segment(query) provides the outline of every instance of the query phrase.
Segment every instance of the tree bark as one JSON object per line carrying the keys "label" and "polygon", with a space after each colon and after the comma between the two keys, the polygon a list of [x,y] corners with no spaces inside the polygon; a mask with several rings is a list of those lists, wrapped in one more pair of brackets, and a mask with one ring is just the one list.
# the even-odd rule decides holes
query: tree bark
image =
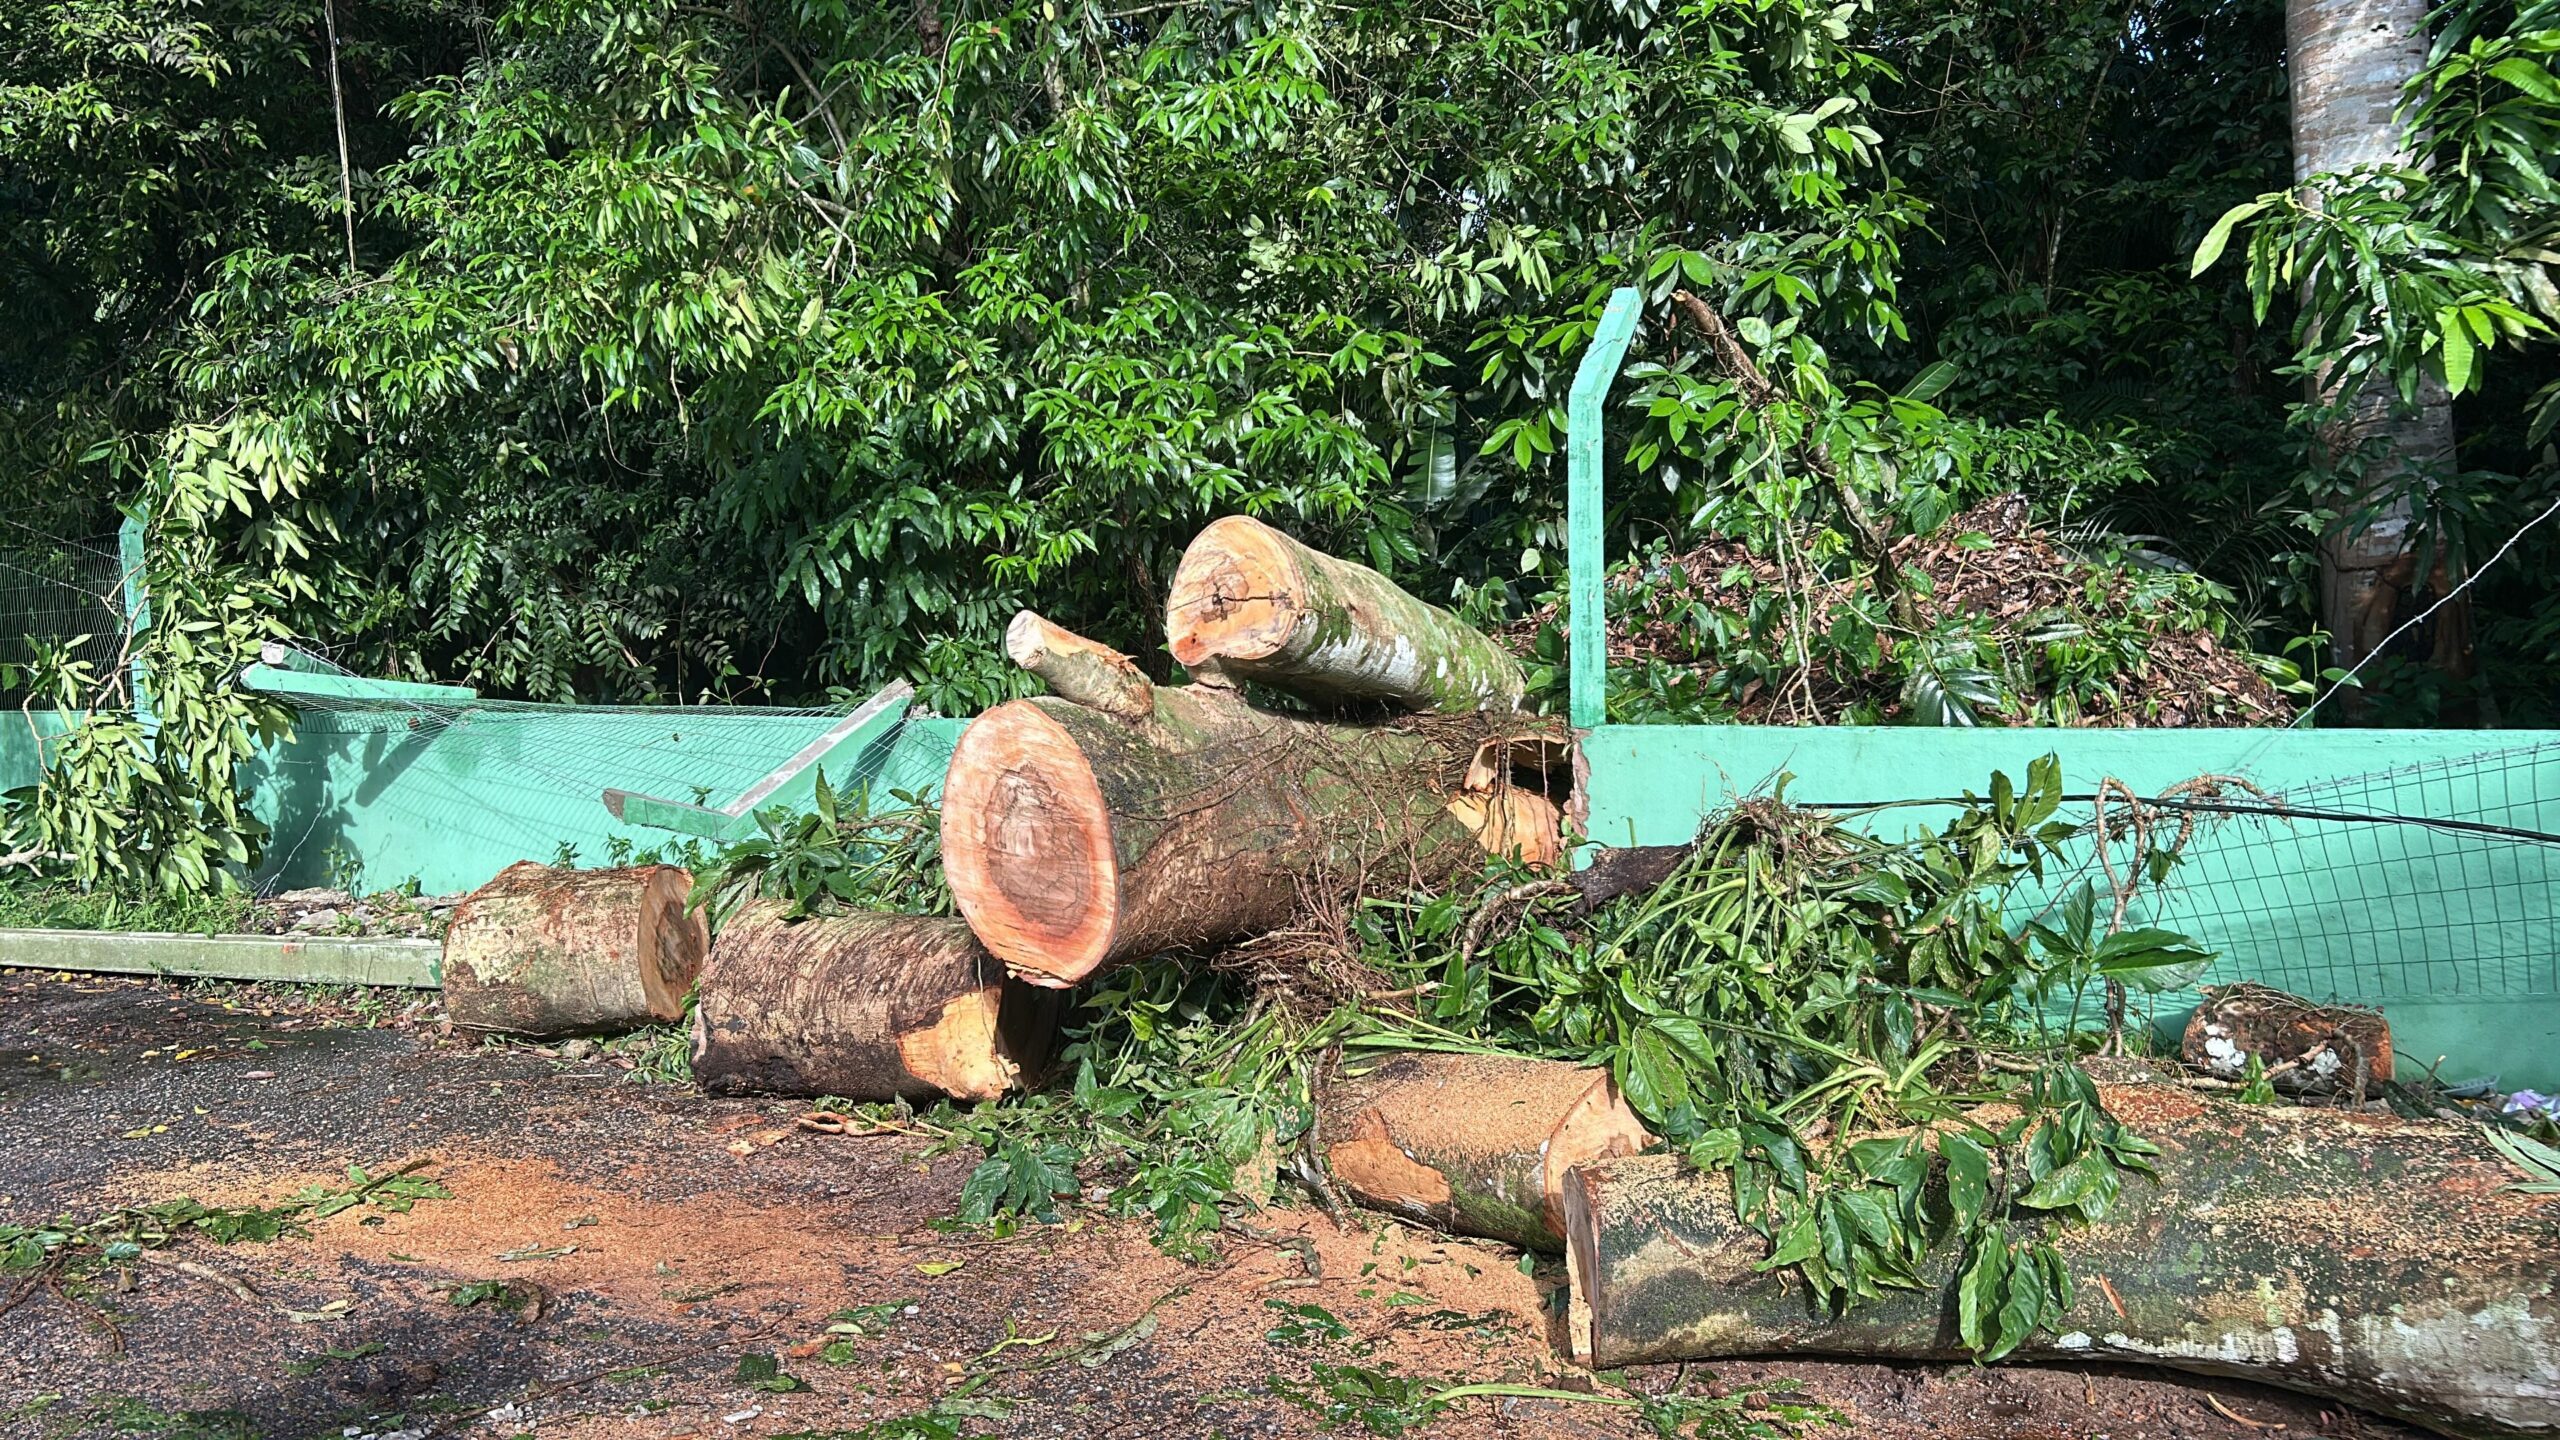
{"label": "tree bark", "polygon": [[[1255,709],[1228,688],[1154,687],[1151,712],[1135,721],[1052,696],[1016,701],[987,710],[963,732],[944,780],[944,868],[961,912],[983,943],[1019,977],[1038,985],[1069,986],[1110,963],[1164,950],[1219,945],[1285,924],[1311,891],[1391,874],[1399,884],[1438,884],[1479,866],[1488,848],[1550,858],[1559,850],[1554,802],[1515,787],[1508,767],[1476,763],[1488,727],[1449,720],[1385,728],[1330,724]],[[1470,771],[1490,777],[1481,793],[1468,790]]]}
{"label": "tree bark", "polygon": [[703,921],[685,908],[692,877],[681,868],[662,865],[585,871],[551,868],[526,860],[511,866],[455,906],[443,946],[443,995],[447,1014],[459,1028],[541,1037],[602,1032],[680,1018],[708,946]]}
{"label": "tree bark", "polygon": [[1167,636],[1175,658],[1188,668],[1213,661],[1228,674],[1321,701],[1384,700],[1410,710],[1453,713],[1518,710],[1527,683],[1519,662],[1485,635],[1413,596],[1370,568],[1317,552],[1257,520],[1235,515],[1214,522],[1193,539],[1177,569],[1168,601]]}
{"label": "tree bark", "polygon": [[826,1095],[866,1101],[947,1097],[975,1102],[1000,1097],[1045,1059],[1057,1012],[1051,996],[1007,986],[1003,969],[958,919],[859,912],[788,920],[782,902],[761,900],[744,908],[725,925],[704,968],[694,1022],[692,1065],[695,1081],[712,1094]]}
{"label": "tree bark", "polygon": [[[2427,53],[2426,0],[2287,0],[2286,21],[2296,181],[2367,165],[2407,164],[2412,158],[2394,112],[2406,84],[2422,69]],[[2413,588],[2407,556],[2413,511],[2405,499],[2387,505],[2369,526],[2335,525],[2321,538],[2322,618],[2331,633],[2335,664],[2349,668],[2371,655],[2393,628],[2403,591]],[[2423,469],[2450,469],[2455,456],[2450,403],[2440,386],[2429,380],[2415,409],[2404,409],[2388,383],[2370,384],[2318,439],[2333,466],[2354,458],[2370,440],[2386,441],[2384,455],[2355,485],[2353,505]],[[2316,404],[2333,399],[2337,384],[2326,374],[2309,381]],[[2359,702],[2350,689],[2335,702],[2352,712]]]}
{"label": "tree bark", "polygon": [[1360,1075],[1330,1079],[1316,1096],[1315,1147],[1334,1183],[1357,1202],[1449,1230],[1553,1253],[1563,1248],[1562,1186],[1571,1167],[1604,1158],[1634,1154],[1653,1139],[1619,1094],[1607,1071],[1558,1060],[1411,1052],[1383,1060]]}
{"label": "tree bark", "polygon": [[[2102,1088],[2111,1111],[2162,1148],[2158,1185],[2133,1178],[2104,1222],[2051,1231],[2075,1278],[2076,1300],[2060,1326],[2022,1345],[2019,1356],[2133,1362],[2251,1379],[2337,1398],[2463,1436],[2560,1431],[2560,1201],[2507,1191],[2521,1176],[2466,1122],[2407,1122],[2343,1110],[2239,1105],[2164,1086]],[[1687,1170],[1676,1156],[1642,1156],[1581,1166],[1565,1182],[1565,1223],[1574,1296],[1571,1330],[1576,1359],[1598,1366],[1787,1352],[1918,1360],[1964,1358],[1945,1296],[1958,1256],[1939,1257],[1926,1290],[1891,1292],[1836,1319],[1818,1313],[1801,1286],[1756,1269],[1768,1246],[1734,1215],[1730,1177]]]}

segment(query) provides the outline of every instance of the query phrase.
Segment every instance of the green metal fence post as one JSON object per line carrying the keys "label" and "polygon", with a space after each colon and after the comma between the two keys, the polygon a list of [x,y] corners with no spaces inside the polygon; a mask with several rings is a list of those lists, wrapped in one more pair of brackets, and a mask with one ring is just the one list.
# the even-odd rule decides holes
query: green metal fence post
{"label": "green metal fence post", "polygon": [[1573,727],[1594,729],[1605,721],[1606,653],[1604,579],[1603,406],[1641,314],[1641,295],[1635,288],[1621,287],[1612,294],[1576,373],[1569,397],[1567,455],[1568,502],[1569,710]]}
{"label": "green metal fence post", "polygon": [[143,656],[141,636],[150,623],[149,596],[145,578],[145,520],[138,514],[128,514],[119,528],[119,558],[127,637],[132,708],[137,723],[145,737],[156,735],[156,717],[151,706],[147,663]]}

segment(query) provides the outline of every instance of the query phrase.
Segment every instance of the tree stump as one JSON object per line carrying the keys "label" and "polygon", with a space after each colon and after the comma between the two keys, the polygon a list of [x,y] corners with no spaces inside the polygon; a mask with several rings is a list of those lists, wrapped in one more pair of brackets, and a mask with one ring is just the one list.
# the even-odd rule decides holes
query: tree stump
{"label": "tree stump", "polygon": [[703,921],[685,908],[692,877],[682,868],[662,865],[594,870],[558,869],[527,861],[513,865],[455,905],[443,945],[443,991],[446,1010],[456,1027],[537,1037],[617,1031],[657,1021],[679,1020],[708,945]]}
{"label": "tree stump", "polygon": [[692,1065],[695,1081],[712,1094],[830,1095],[853,1100],[995,1099],[1045,1060],[1058,1009],[1051,995],[1007,985],[1003,968],[958,919],[871,912],[786,919],[787,905],[759,900],[742,909],[723,928],[704,968],[694,1020]]}
{"label": "tree stump", "polygon": [[[2467,1122],[2411,1122],[2337,1109],[2242,1105],[2167,1087],[2102,1086],[2104,1103],[2135,1132],[2161,1146],[2159,1184],[2129,1178],[2115,1209],[2093,1227],[2055,1225],[2048,1235],[2068,1261],[2077,1295],[2062,1325],[2021,1345],[2019,1356],[2137,1363],[2245,1378],[2329,1396],[2458,1435],[2548,1434],[2560,1429],[2560,1200],[2509,1191],[2523,1177]],[[1963,1359],[1945,1291],[1959,1256],[1938,1256],[1923,1291],[1890,1291],[1836,1319],[1818,1312],[1801,1283],[1757,1269],[1769,1247],[1734,1214],[1732,1177],[1687,1169],[1678,1157],[1649,1155],[1582,1165],[1565,1182],[1565,1226],[1574,1298],[1571,1332],[1577,1360],[1599,1367],[1756,1354],[1821,1354],[1909,1360]]]}
{"label": "tree stump", "polygon": [[1335,1184],[1358,1202],[1450,1230],[1550,1252],[1563,1249],[1563,1185],[1574,1165],[1635,1153],[1653,1140],[1605,1071],[1556,1060],[1416,1052],[1383,1059],[1360,1075],[1332,1078],[1316,1096],[1315,1149]]}

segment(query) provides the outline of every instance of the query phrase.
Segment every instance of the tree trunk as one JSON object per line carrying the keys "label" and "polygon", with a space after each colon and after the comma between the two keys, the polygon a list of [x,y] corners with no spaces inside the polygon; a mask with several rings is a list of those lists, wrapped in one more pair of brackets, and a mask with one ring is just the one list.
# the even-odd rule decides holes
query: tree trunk
{"label": "tree trunk", "polygon": [[[2068,1260],[2077,1292],[2063,1325],[2022,1345],[2020,1356],[2117,1361],[2236,1376],[2326,1395],[2464,1436],[2560,1431],[2560,1201],[2507,1191],[2521,1177],[2469,1122],[2405,1122],[2345,1110],[2252,1106],[2198,1098],[2177,1087],[2104,1087],[2107,1105],[2138,1133],[2162,1146],[2159,1184],[2130,1178],[2115,1209],[2095,1227],[2055,1227],[2050,1236]],[[1787,1352],[1918,1360],[1963,1358],[1946,1297],[1957,1256],[1937,1257],[1923,1291],[1896,1291],[1834,1319],[1818,1313],[1801,1285],[1755,1268],[1769,1247],[1734,1215],[1731,1177],[1685,1169],[1677,1157],[1648,1155],[1580,1167],[1565,1182],[1565,1222],[1574,1297],[1571,1333],[1577,1359],[1598,1366]]]}
{"label": "tree trunk", "polygon": [[1258,681],[1299,696],[1323,701],[1384,700],[1411,710],[1454,713],[1519,709],[1526,681],[1520,664],[1497,644],[1445,611],[1415,598],[1372,569],[1317,552],[1251,517],[1233,516],[1214,522],[1195,537],[1179,564],[1168,601],[1167,634],[1174,657],[1188,668],[1213,662],[1228,675]]}
{"label": "tree trunk", "polygon": [[1334,1183],[1358,1202],[1459,1233],[1488,1237],[1551,1253],[1563,1249],[1562,1186],[1573,1165],[1637,1152],[1653,1139],[1618,1093],[1607,1071],[1558,1060],[1409,1052],[1378,1062],[1361,1075],[1330,1080],[1316,1097],[1315,1147]]}
{"label": "tree trunk", "polygon": [[523,860],[456,904],[443,950],[443,996],[448,1015],[459,1028],[536,1037],[620,1030],[655,1021],[679,1020],[708,945],[703,921],[685,908],[692,877],[681,868],[663,865],[584,871],[553,868]]}
{"label": "tree trunk", "polygon": [[693,1032],[692,1068],[695,1081],[712,1094],[826,1095],[865,1101],[946,1096],[967,1102],[998,1098],[1044,1060],[1057,1013],[1052,997],[1006,985],[1003,969],[958,919],[869,912],[786,920],[787,905],[761,900],[743,909],[724,926],[703,973]]}
{"label": "tree trunk", "polygon": [[[2366,165],[2407,164],[2411,158],[2394,112],[2407,82],[2421,70],[2427,53],[2426,0],[2288,0],[2286,19],[2296,181]],[[2402,594],[2415,588],[2407,556],[2413,511],[2405,500],[2388,505],[2367,528],[2338,525],[2321,538],[2322,620],[2331,632],[2335,664],[2351,667],[2371,655],[2395,624]],[[2429,381],[2415,410],[2403,410],[2389,383],[2372,383],[2351,403],[2345,416],[2318,437],[2332,465],[2347,463],[2371,440],[2386,441],[2384,455],[2356,482],[2355,501],[2424,469],[2450,469],[2454,452],[2450,402],[2439,385]],[[2311,380],[2315,402],[2333,397],[2335,383],[2325,374]],[[2336,702],[2351,711],[2358,707],[2355,692],[2347,689]]]}
{"label": "tree trunk", "polygon": [[[1285,924],[1311,890],[1391,873],[1399,886],[1441,883],[1480,865],[1488,847],[1547,857],[1556,853],[1555,806],[1542,795],[1510,799],[1510,768],[1474,763],[1488,727],[1451,720],[1389,728],[1327,724],[1258,710],[1221,686],[1154,687],[1151,712],[1134,721],[1052,696],[1011,702],[985,712],[963,732],[944,780],[944,872],[974,933],[1020,977],[1037,985],[1069,986],[1111,962],[1174,948],[1215,946]],[[1482,794],[1467,789],[1470,770],[1490,777]]]}

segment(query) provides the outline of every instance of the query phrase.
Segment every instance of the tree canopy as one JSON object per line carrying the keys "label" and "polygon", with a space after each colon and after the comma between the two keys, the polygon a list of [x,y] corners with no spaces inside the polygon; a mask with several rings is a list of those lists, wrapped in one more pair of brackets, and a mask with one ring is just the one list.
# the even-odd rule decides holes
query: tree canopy
{"label": "tree canopy", "polygon": [[[2316,208],[2289,194],[2282,7],[2273,1],[1361,0],[733,2],[48,0],[0,15],[1,454],[21,479],[20,526],[90,534],[125,504],[190,515],[283,629],[329,643],[349,665],[538,697],[810,700],[904,674],[954,712],[1008,693],[993,636],[1028,604],[1159,665],[1162,590],[1182,541],[1217,513],[1255,512],[1491,619],[1526,613],[1561,586],[1563,386],[1611,286],[1645,286],[1649,312],[1612,426],[1614,548],[1669,552],[1724,538],[1834,573],[1863,563],[1813,452],[1898,533],[1926,533],[2006,490],[2110,566],[2158,571],[2270,656],[2312,631],[2312,544],[2343,502],[2309,440],[2306,366],[2457,392],[2459,471],[2422,477],[2425,533],[2466,571],[2550,503],[2552,356],[2554,4],[2452,5],[2413,118],[2428,134],[2426,171],[2338,178]],[[2544,586],[2556,525],[2475,588],[2478,674],[2448,678],[2407,645],[2363,676],[2381,720],[2545,722],[2560,696],[2560,604]],[[1772,388],[1759,404],[1682,319],[1682,290],[1726,317]],[[1998,668],[1944,634],[1877,653],[1914,674]]]}

